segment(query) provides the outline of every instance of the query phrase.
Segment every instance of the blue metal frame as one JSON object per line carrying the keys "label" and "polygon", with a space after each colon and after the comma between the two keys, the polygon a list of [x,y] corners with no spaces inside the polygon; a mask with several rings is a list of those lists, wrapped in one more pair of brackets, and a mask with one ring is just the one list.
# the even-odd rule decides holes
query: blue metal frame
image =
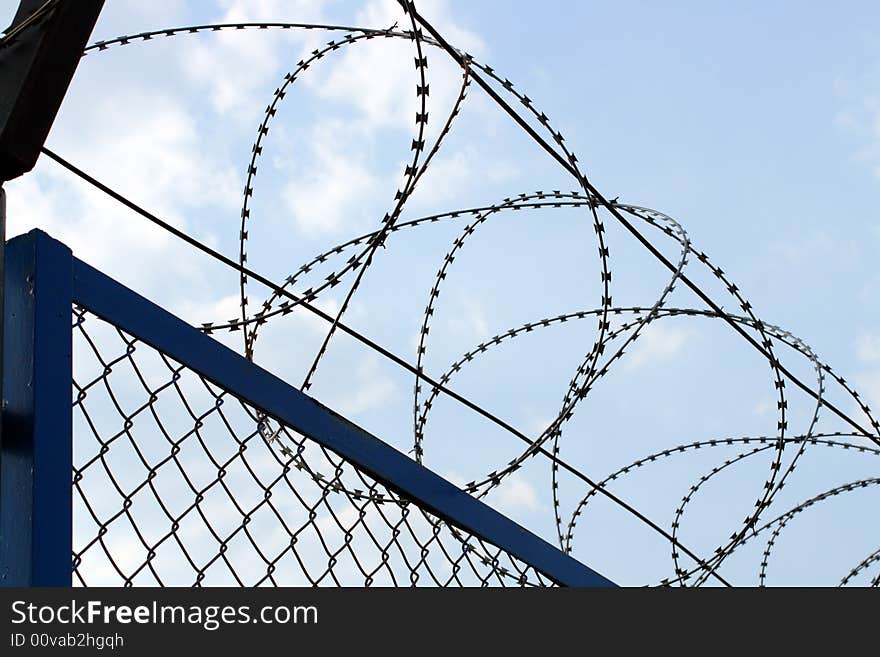
{"label": "blue metal frame", "polygon": [[[52,409],[34,404],[33,426],[55,431],[51,436],[58,444],[57,460],[66,459],[63,469],[53,460],[48,467],[64,486],[64,495],[54,481],[50,495],[59,495],[52,516],[38,515],[36,502],[33,507],[34,539],[53,538],[37,532],[37,527],[51,516],[54,536],[58,517],[64,516],[66,577],[45,583],[70,584],[70,513],[58,513],[62,509],[70,509],[70,412],[59,412],[70,407],[70,304],[74,302],[181,363],[237,397],[285,423],[364,470],[387,487],[461,529],[502,548],[560,584],[571,586],[613,586],[612,582],[365,431],[297,389],[90,266],[72,257],[68,249],[38,230],[10,242],[9,289],[28,274],[19,263],[21,251],[32,250],[39,284],[31,295],[38,299],[34,315],[36,332],[33,371],[41,385],[50,384],[50,389],[35,396],[38,401],[57,404]],[[16,511],[6,504],[7,445],[3,445],[3,502],[0,507],[3,518],[3,543],[11,542],[6,523],[7,515]],[[6,369],[7,383],[12,389],[25,383],[13,365]],[[7,317],[7,330],[23,331],[19,319]],[[49,444],[46,435],[33,431],[33,444],[40,447],[39,439]],[[40,418],[43,411],[56,418],[57,426]],[[54,290],[46,282],[67,276]],[[56,339],[60,346],[48,347],[39,340]],[[57,313],[63,318],[65,334],[61,335]],[[57,369],[49,357],[63,359]],[[54,371],[54,380],[47,382],[47,371]],[[6,355],[15,356],[14,348],[9,348]],[[34,490],[39,488],[35,469]],[[46,485],[44,475],[38,483]]]}
{"label": "blue metal frame", "polygon": [[69,586],[71,582],[72,502],[71,465],[72,461],[71,352],[72,255],[67,247],[43,234],[32,233],[25,237],[10,241],[6,251],[5,316],[2,453],[0,457],[0,584],[7,586]]}

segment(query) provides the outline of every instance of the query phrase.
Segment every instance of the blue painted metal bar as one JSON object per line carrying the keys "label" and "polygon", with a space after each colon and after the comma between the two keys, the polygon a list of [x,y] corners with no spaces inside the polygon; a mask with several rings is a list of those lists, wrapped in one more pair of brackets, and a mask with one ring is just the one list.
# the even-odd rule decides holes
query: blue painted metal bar
{"label": "blue painted metal bar", "polygon": [[73,258],[73,299],[91,312],[171,357],[242,400],[260,409],[353,463],[386,486],[454,525],[503,549],[532,566],[559,584],[571,586],[615,586],[612,582],[429,470],[295,388],[90,266]]}
{"label": "blue painted metal bar", "polygon": [[5,302],[5,334],[3,369],[5,403],[0,458],[0,586],[70,586],[72,573],[72,478],[71,351],[72,255],[67,247],[43,234],[35,231],[9,242],[6,253]]}

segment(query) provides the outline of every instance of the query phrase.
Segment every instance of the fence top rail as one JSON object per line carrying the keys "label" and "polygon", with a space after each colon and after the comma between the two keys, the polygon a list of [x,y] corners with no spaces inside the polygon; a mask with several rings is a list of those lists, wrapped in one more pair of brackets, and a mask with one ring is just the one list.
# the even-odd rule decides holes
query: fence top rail
{"label": "fence top rail", "polygon": [[[72,296],[70,300],[143,342],[160,351],[242,400],[287,424],[305,436],[341,456],[395,492],[413,501],[432,514],[457,527],[495,545],[532,566],[558,584],[566,586],[615,586],[611,581],[418,463],[304,393],[86,263],[71,255]],[[35,244],[57,242],[43,231],[34,230],[14,240],[30,241]],[[36,254],[48,252],[38,248]]]}

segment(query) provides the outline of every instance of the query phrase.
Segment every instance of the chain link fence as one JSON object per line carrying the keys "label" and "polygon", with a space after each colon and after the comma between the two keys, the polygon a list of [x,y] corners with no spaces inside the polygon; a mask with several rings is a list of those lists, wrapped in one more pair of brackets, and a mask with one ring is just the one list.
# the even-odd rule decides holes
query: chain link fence
{"label": "chain link fence", "polygon": [[75,585],[174,586],[190,585],[451,586],[544,586],[552,583],[529,566],[498,547],[461,531],[391,491],[347,461],[211,383],[193,371],[76,305],[73,312],[73,580]]}

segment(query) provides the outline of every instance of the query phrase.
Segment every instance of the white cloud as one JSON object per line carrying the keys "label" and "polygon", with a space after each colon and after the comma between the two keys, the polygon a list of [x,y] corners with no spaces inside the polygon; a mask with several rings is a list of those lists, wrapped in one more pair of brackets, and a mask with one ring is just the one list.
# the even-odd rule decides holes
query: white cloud
{"label": "white cloud", "polygon": [[[373,39],[345,47],[313,65],[294,86],[304,89],[320,102],[322,116],[307,133],[307,140],[288,144],[284,150],[297,154],[293,162],[289,156],[281,163],[290,181],[282,193],[296,225],[307,236],[338,235],[378,224],[400,184],[419,105],[415,91],[418,75],[413,60],[414,47],[411,42],[399,39]],[[429,146],[450,111],[461,84],[461,73],[445,54],[431,47],[429,53],[430,95],[427,97],[429,118],[425,143]],[[460,192],[462,185],[473,182],[473,153],[462,152],[447,162],[438,160],[426,177],[425,190],[419,192],[419,199],[431,195],[447,198]],[[401,31],[410,27],[398,4],[394,0],[379,0],[367,4],[353,21],[360,25],[383,28],[398,22]],[[482,44],[476,36],[456,26],[445,2],[430,2],[418,7],[427,16],[435,18],[453,41],[481,51]],[[394,161],[376,162],[387,141],[400,154]],[[501,163],[487,169],[504,174],[510,170]],[[427,177],[434,177],[437,183],[428,182]]]}
{"label": "white cloud", "polygon": [[[187,53],[182,59],[185,70],[195,85],[206,89],[214,107],[219,113],[243,115],[254,106],[254,98],[260,98],[259,108],[266,94],[270,94],[281,81],[281,76],[298,61],[303,52],[317,44],[327,33],[298,30],[244,30],[240,31],[222,31],[214,34],[202,35],[200,39],[187,42]],[[326,23],[323,16],[324,0],[227,0],[222,3],[225,11],[214,21],[224,23],[269,21]]]}
{"label": "white cloud", "polygon": [[774,258],[781,258],[791,265],[799,265],[804,262],[812,262],[823,259],[828,253],[833,252],[839,254],[837,261],[839,267],[852,267],[859,261],[861,252],[860,245],[855,239],[850,239],[838,233],[833,233],[822,228],[816,228],[808,230],[803,230],[782,240],[771,243],[770,247]]}
{"label": "white cloud", "polygon": [[759,402],[754,406],[753,410],[754,414],[761,416],[765,415],[776,407],[776,402],[766,399]]}
{"label": "white cloud", "polygon": [[[159,93],[118,94],[89,98],[88,92],[96,80],[83,77],[84,83],[71,97],[50,138],[50,147],[106,184],[186,232],[195,232],[191,222],[184,218],[192,210],[204,209],[216,212],[233,212],[237,206],[238,178],[230,164],[204,146],[200,127],[184,106]],[[8,183],[8,235],[13,236],[37,227],[66,243],[78,257],[116,277],[146,295],[171,304],[180,296],[199,296],[209,282],[189,247],[65,170],[44,156],[32,173]],[[216,241],[213,233],[200,228],[198,237],[211,243]]]}
{"label": "white cloud", "polygon": [[[308,236],[337,235],[367,226],[381,218],[375,216],[378,200],[390,185],[381,186],[379,177],[370,171],[355,148],[346,144],[345,134],[350,131],[339,121],[322,121],[313,130],[308,141],[309,160],[297,167],[284,190],[284,199],[293,216],[295,224]],[[350,139],[358,140],[351,134]]]}
{"label": "white cloud", "polygon": [[863,362],[870,363],[880,361],[880,335],[864,334],[858,338],[856,345],[856,350],[858,358]]}
{"label": "white cloud", "polygon": [[[186,20],[188,0],[164,0],[160,3],[146,2],[139,0],[115,0],[104,4],[92,41],[102,40],[115,37],[121,34],[128,34],[150,29],[155,25],[163,27],[180,24]],[[103,29],[111,27],[115,28],[110,31]]]}
{"label": "white cloud", "polygon": [[[489,493],[486,500],[489,505],[504,514],[513,515],[523,512],[535,512],[544,508],[539,499],[537,491],[531,482],[520,472],[513,472],[504,477],[501,484]],[[463,489],[470,479],[455,471],[449,471],[442,475],[446,480]]]}
{"label": "white cloud", "polygon": [[553,418],[549,416],[543,416],[531,415],[526,421],[524,425],[525,430],[529,436],[536,438],[542,434],[551,424],[553,422]]}
{"label": "white cloud", "polygon": [[362,413],[379,408],[389,403],[397,393],[397,387],[391,379],[382,372],[377,354],[370,354],[362,359],[354,370],[350,383],[354,393],[342,394],[334,394],[329,403],[333,409],[347,416],[355,416]]}
{"label": "white cloud", "polygon": [[359,520],[359,509],[356,505],[351,505],[335,511],[334,514],[327,513],[318,517],[314,522],[321,536],[331,536],[338,541],[342,536],[344,529],[349,529],[355,526]]}
{"label": "white cloud", "polygon": [[494,490],[488,496],[492,506],[505,514],[512,515],[523,512],[533,512],[542,509],[535,487],[519,472],[514,472],[504,477],[499,487]]}
{"label": "white cloud", "polygon": [[444,479],[445,479],[459,488],[463,488],[468,483],[468,479],[459,473],[455,471],[449,471],[442,475]]}
{"label": "white cloud", "polygon": [[[413,124],[416,105],[415,85],[417,80],[417,71],[414,65],[415,44],[399,39],[379,39],[349,48],[335,59],[327,74],[306,77],[306,83],[314,89],[320,97],[353,104],[372,126],[397,124],[410,129]],[[441,50],[425,45],[430,76],[430,110],[451,105],[460,85],[461,75],[456,65],[450,65],[450,57]],[[428,19],[454,45],[477,55],[486,49],[479,37],[456,23],[445,0],[424,0],[418,4],[418,12]],[[401,31],[411,29],[410,21],[395,0],[373,0],[356,17],[357,24],[379,28],[389,27],[396,22]],[[454,75],[439,75],[441,62],[454,71]]]}
{"label": "white cloud", "polygon": [[99,145],[70,136],[62,141],[66,151],[79,160],[100,163],[102,181],[159,211],[169,211],[181,205],[192,207],[218,206],[233,211],[238,205],[240,184],[238,175],[231,163],[221,161],[205,148],[206,136],[200,132],[194,116],[181,104],[169,98],[155,94],[128,95],[122,102],[111,99],[97,105],[94,110],[103,129]]}
{"label": "white cloud", "polygon": [[645,328],[634,345],[624,357],[624,371],[631,372],[648,366],[671,361],[684,352],[689,343],[693,341],[698,335],[697,330],[690,328],[682,328],[655,322]]}
{"label": "white cloud", "polygon": [[857,139],[860,143],[855,153],[856,159],[865,163],[877,178],[880,178],[880,96],[876,92],[878,81],[876,72],[872,71],[851,80],[839,78],[835,84],[837,94],[844,99],[844,105],[832,119],[835,127]]}
{"label": "white cloud", "polygon": [[304,84],[320,98],[351,105],[371,128],[392,126],[408,128],[413,127],[417,103],[415,91],[416,71],[413,62],[413,47],[409,42],[398,39],[377,39],[346,47],[345,51],[326,63],[316,64],[316,69],[303,78]]}
{"label": "white cloud", "polygon": [[196,299],[182,299],[173,310],[177,316],[192,324],[200,324],[206,322],[212,322],[216,323],[240,317],[240,294],[229,294],[219,298],[206,300]]}
{"label": "white cloud", "polygon": [[495,158],[483,151],[469,145],[454,152],[442,147],[434,158],[425,174],[420,179],[412,200],[408,205],[409,209],[427,206],[436,207],[439,203],[451,202],[461,197],[463,191],[481,183],[499,184],[514,181],[520,174],[520,168],[512,162]]}
{"label": "white cloud", "polygon": [[188,280],[190,287],[188,293],[195,293],[204,282],[195,269],[186,249],[172,237],[124,209],[117,203],[97,191],[62,176],[60,170],[24,177],[8,185],[8,230],[11,237],[34,228],[40,228],[69,246],[77,257],[120,278],[125,283],[148,295],[160,288],[174,292],[182,280]]}
{"label": "white cloud", "polygon": [[457,311],[449,313],[446,325],[449,332],[456,336],[462,336],[475,343],[490,336],[489,324],[485,307],[479,300],[467,293],[463,293],[459,298]]}

